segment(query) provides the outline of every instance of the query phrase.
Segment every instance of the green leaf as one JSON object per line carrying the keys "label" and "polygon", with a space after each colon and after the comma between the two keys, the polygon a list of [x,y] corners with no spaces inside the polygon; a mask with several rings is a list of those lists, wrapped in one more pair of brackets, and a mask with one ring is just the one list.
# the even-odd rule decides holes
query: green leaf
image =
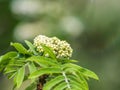
{"label": "green leaf", "polygon": [[70,62],[75,63],[79,61],[76,60],[70,59]]}
{"label": "green leaf", "polygon": [[34,55],[38,55],[38,54],[35,50],[35,49],[34,45],[30,42],[26,40],[25,41],[25,42],[29,48],[34,54]]}
{"label": "green leaf", "polygon": [[35,82],[34,82],[28,86],[25,90],[36,90],[36,86],[37,86]]}
{"label": "green leaf", "polygon": [[19,69],[16,74],[14,80],[17,88],[19,88],[21,85],[24,79],[25,69],[25,67],[23,67]]}
{"label": "green leaf", "polygon": [[56,60],[58,60],[58,61],[64,64],[65,63],[75,63],[79,61],[75,60],[74,60],[66,58],[61,58]]}
{"label": "green leaf", "polygon": [[[83,81],[86,79],[83,79],[82,81],[81,76],[79,77],[74,76],[76,75],[68,75],[69,80],[72,87],[73,88],[74,87],[75,89],[75,87],[80,89],[81,90],[88,90],[88,85],[85,83],[83,83],[87,81]],[[78,90],[78,89],[77,88],[77,90]]]}
{"label": "green leaf", "polygon": [[70,63],[65,64],[63,65],[63,69],[70,69],[68,70],[73,69],[73,71],[74,71],[77,72],[75,71],[79,72],[85,76],[88,77],[98,80],[99,80],[98,76],[93,72],[78,65]]}
{"label": "green leaf", "polygon": [[[62,81],[64,81],[64,77],[61,75],[59,76],[58,76],[49,81],[44,85],[43,90],[50,90],[56,85]],[[57,88],[56,90],[58,90]]]}
{"label": "green leaf", "polygon": [[0,63],[1,63],[3,56],[0,56]]}
{"label": "green leaf", "polygon": [[0,57],[0,71],[3,71],[9,63],[11,60],[17,56],[17,52],[10,51],[12,52],[9,52],[5,54]]}
{"label": "green leaf", "polygon": [[13,78],[16,74],[16,72],[13,72],[8,75],[8,79],[9,79]]}
{"label": "green leaf", "polygon": [[24,54],[29,54],[27,50],[22,44],[18,43],[11,43],[11,46],[15,47],[18,52]]}
{"label": "green leaf", "polygon": [[8,62],[8,60],[12,58],[17,56],[17,52],[12,51],[10,52],[9,52],[4,55],[0,56],[0,64],[4,62],[4,63],[7,62]]}
{"label": "green leaf", "polygon": [[80,79],[79,81],[79,78],[74,75],[70,74],[66,74],[66,76],[69,82],[70,88],[68,88],[68,84],[64,81],[66,81],[64,77],[62,76],[58,76],[51,80],[46,83],[43,88],[46,88],[43,90],[88,90],[88,87],[85,85],[84,84]]}
{"label": "green leaf", "polygon": [[25,65],[24,59],[20,59],[20,60],[16,58],[14,58],[10,60],[8,64],[5,65],[5,70],[4,68],[5,74],[13,71],[17,71],[18,69],[24,65]]}
{"label": "green leaf", "polygon": [[45,57],[41,56],[33,56],[27,59],[29,61],[33,61],[43,67],[51,66],[55,66],[56,64],[55,60]]}
{"label": "green leaf", "polygon": [[28,65],[28,66],[30,73],[32,73],[36,71],[37,70],[36,67],[33,62],[30,62]]}
{"label": "green leaf", "polygon": [[[82,73],[78,72],[76,76],[77,76],[77,78],[80,82],[81,83],[81,87],[85,89],[85,90],[89,90],[89,89],[87,81],[85,77]],[[71,78],[72,78],[72,77],[71,76]]]}
{"label": "green leaf", "polygon": [[16,72],[16,69],[13,69],[9,68],[5,70],[4,74],[6,74]]}
{"label": "green leaf", "polygon": [[70,82],[71,86],[71,89],[69,90],[86,90],[82,87],[80,87],[80,85],[74,81],[72,81]]}
{"label": "green leaf", "polygon": [[24,63],[12,63],[14,64],[10,63],[6,66],[8,67],[12,67],[15,68],[16,67],[20,67],[24,65]]}
{"label": "green leaf", "polygon": [[65,89],[67,86],[66,82],[64,80],[63,82],[58,84],[53,90],[72,90],[70,89]]}
{"label": "green leaf", "polygon": [[99,80],[98,76],[92,71],[84,68],[81,68],[80,71],[82,74],[86,76],[94,79]]}
{"label": "green leaf", "polygon": [[54,54],[52,49],[44,45],[42,45],[43,48],[45,52],[49,54],[51,58],[54,58],[52,59],[56,60],[56,58],[55,54]]}
{"label": "green leaf", "polygon": [[41,69],[36,71],[31,74],[30,74],[29,78],[31,79],[36,78],[42,75],[47,74],[48,74],[61,73],[61,69],[56,67],[52,67],[48,68],[41,68]]}

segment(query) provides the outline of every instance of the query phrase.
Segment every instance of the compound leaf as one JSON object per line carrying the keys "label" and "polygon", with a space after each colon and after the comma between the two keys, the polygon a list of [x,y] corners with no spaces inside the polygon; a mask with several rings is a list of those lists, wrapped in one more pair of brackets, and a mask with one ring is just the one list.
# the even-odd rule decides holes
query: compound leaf
{"label": "compound leaf", "polygon": [[24,79],[25,69],[25,67],[21,67],[17,72],[14,79],[17,89],[18,88],[20,87]]}
{"label": "compound leaf", "polygon": [[31,79],[36,78],[42,75],[47,74],[48,74],[61,73],[61,69],[56,67],[51,67],[47,68],[41,68],[41,69],[36,71],[31,74],[30,74],[29,78]]}
{"label": "compound leaf", "polygon": [[[49,81],[44,85],[43,90],[50,90],[56,85],[62,81],[64,81],[64,77],[61,75],[59,76],[58,76]],[[57,88],[56,90],[58,90]]]}
{"label": "compound leaf", "polygon": [[29,48],[34,54],[34,55],[38,55],[38,54],[35,50],[35,48],[32,43],[26,40],[25,41],[25,42]]}
{"label": "compound leaf", "polygon": [[11,43],[11,46],[15,47],[16,50],[20,53],[25,54],[29,54],[29,52],[27,50],[22,44],[18,43]]}

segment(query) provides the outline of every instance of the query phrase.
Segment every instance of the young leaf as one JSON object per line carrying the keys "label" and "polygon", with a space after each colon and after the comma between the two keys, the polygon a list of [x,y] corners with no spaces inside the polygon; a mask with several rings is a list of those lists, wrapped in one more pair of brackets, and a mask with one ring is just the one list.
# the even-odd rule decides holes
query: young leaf
{"label": "young leaf", "polygon": [[6,74],[16,72],[16,70],[14,69],[10,69],[12,68],[5,70],[4,74]]}
{"label": "young leaf", "polygon": [[93,78],[94,79],[99,80],[98,76],[93,72],[78,65],[70,63],[65,64],[63,65],[63,69],[64,69],[68,68],[70,70],[69,68],[74,69],[74,71],[80,72],[82,74],[87,77]]}
{"label": "young leaf", "polygon": [[88,90],[88,86],[85,82],[84,84],[84,80],[81,79],[81,77],[77,77],[74,75],[68,75],[68,76],[71,86],[75,88],[75,87],[80,89],[77,89],[77,90],[81,89],[82,90]]}
{"label": "young leaf", "polygon": [[0,58],[0,71],[3,71],[12,59],[13,57],[14,59],[17,55],[17,52],[12,52],[14,51],[10,52],[9,52],[4,55],[3,54]]}
{"label": "young leaf", "polygon": [[29,78],[31,79],[36,78],[42,75],[47,74],[60,73],[61,73],[61,69],[56,67],[51,67],[49,68],[41,68],[41,69],[36,71],[31,74],[30,74]]}
{"label": "young leaf", "polygon": [[28,46],[30,50],[35,54],[33,55],[38,55],[38,54],[35,50],[35,48],[32,43],[26,40],[25,41],[25,42]]}
{"label": "young leaf", "polygon": [[4,55],[0,56],[0,64],[4,62],[4,63],[9,61],[7,60],[17,56],[17,52],[12,51],[10,52],[9,52]]}
{"label": "young leaf", "polygon": [[11,46],[15,47],[18,52],[24,54],[29,54],[27,50],[22,44],[18,43],[11,43]]}
{"label": "young leaf", "polygon": [[16,74],[16,72],[11,72],[13,73],[8,74],[8,79],[9,79],[13,78]]}
{"label": "young leaf", "polygon": [[[84,75],[80,72],[78,72],[78,74],[77,72],[75,76],[77,76],[77,80],[79,80],[81,84],[81,87],[85,89],[85,90],[89,90],[88,84],[86,79]],[[75,77],[70,77],[73,78]]]}
{"label": "young leaf", "polygon": [[56,57],[51,48],[48,47],[44,45],[42,45],[43,48],[45,52],[49,54],[51,58],[55,59],[56,61]]}
{"label": "young leaf", "polygon": [[61,58],[56,60],[64,64],[65,63],[75,63],[79,61],[75,60],[65,58]]}
{"label": "young leaf", "polygon": [[94,79],[99,80],[98,76],[92,71],[84,68],[81,68],[80,71],[82,74],[86,76]]}
{"label": "young leaf", "polygon": [[[43,90],[50,90],[54,87],[59,83],[62,81],[64,81],[64,77],[61,75],[59,76],[58,76],[54,78],[49,81],[44,85]],[[56,90],[58,90],[57,88]]]}
{"label": "young leaf", "polygon": [[25,90],[36,90],[36,83],[34,82],[28,86]]}
{"label": "young leaf", "polygon": [[23,67],[18,70],[16,75],[15,76],[15,80],[14,78],[16,85],[16,86],[18,89],[21,85],[24,79],[25,69],[25,67]]}
{"label": "young leaf", "polygon": [[3,56],[0,56],[0,64],[2,61]]}
{"label": "young leaf", "polygon": [[56,64],[55,60],[53,60],[49,58],[41,56],[33,56],[27,59],[29,61],[33,61],[39,65],[43,67],[50,66],[55,66]]}
{"label": "young leaf", "polygon": [[57,85],[56,86],[53,90],[72,90],[70,89],[64,89],[67,87],[66,82],[62,81],[64,82],[60,83]]}
{"label": "young leaf", "polygon": [[30,73],[32,73],[36,71],[37,70],[36,67],[33,62],[30,62],[28,65],[28,66]]}

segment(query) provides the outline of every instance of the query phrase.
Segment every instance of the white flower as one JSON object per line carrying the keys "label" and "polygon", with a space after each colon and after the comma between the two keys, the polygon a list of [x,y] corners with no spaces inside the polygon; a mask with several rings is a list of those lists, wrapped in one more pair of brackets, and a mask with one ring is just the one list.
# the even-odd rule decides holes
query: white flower
{"label": "white flower", "polygon": [[[72,51],[73,51],[71,47],[70,48],[70,44],[65,41],[62,41],[56,37],[54,37],[50,38],[43,35],[37,35],[39,36],[35,37],[34,41],[34,45],[36,46],[38,52],[44,52],[44,51],[41,45],[43,44],[44,45],[51,48],[52,49],[54,54],[55,54],[57,58],[63,58],[61,57],[68,58],[72,56]],[[44,56],[50,56],[48,54]]]}

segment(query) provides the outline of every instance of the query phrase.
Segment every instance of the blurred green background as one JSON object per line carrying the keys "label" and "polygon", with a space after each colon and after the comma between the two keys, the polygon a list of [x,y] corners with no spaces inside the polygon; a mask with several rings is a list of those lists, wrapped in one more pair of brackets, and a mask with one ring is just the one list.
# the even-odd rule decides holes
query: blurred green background
{"label": "blurred green background", "polygon": [[[56,36],[60,38],[60,39],[67,40],[71,45],[74,50],[73,57],[74,59],[78,59],[79,61],[79,65],[80,65],[89,69],[97,73],[100,79],[100,81],[91,80],[90,78],[89,82],[90,90],[119,90],[120,88],[120,69],[119,71],[120,63],[120,4],[119,6],[120,1],[118,0],[0,0],[0,55],[4,54],[12,49],[9,45],[11,41],[14,42],[19,42],[24,43],[25,38],[26,39],[32,41],[35,36],[41,34],[49,36]],[[0,90],[12,90],[12,84],[13,86],[12,80],[8,80],[1,72],[0,74]],[[22,87],[18,90],[23,90],[23,89],[27,83],[25,82]]]}

